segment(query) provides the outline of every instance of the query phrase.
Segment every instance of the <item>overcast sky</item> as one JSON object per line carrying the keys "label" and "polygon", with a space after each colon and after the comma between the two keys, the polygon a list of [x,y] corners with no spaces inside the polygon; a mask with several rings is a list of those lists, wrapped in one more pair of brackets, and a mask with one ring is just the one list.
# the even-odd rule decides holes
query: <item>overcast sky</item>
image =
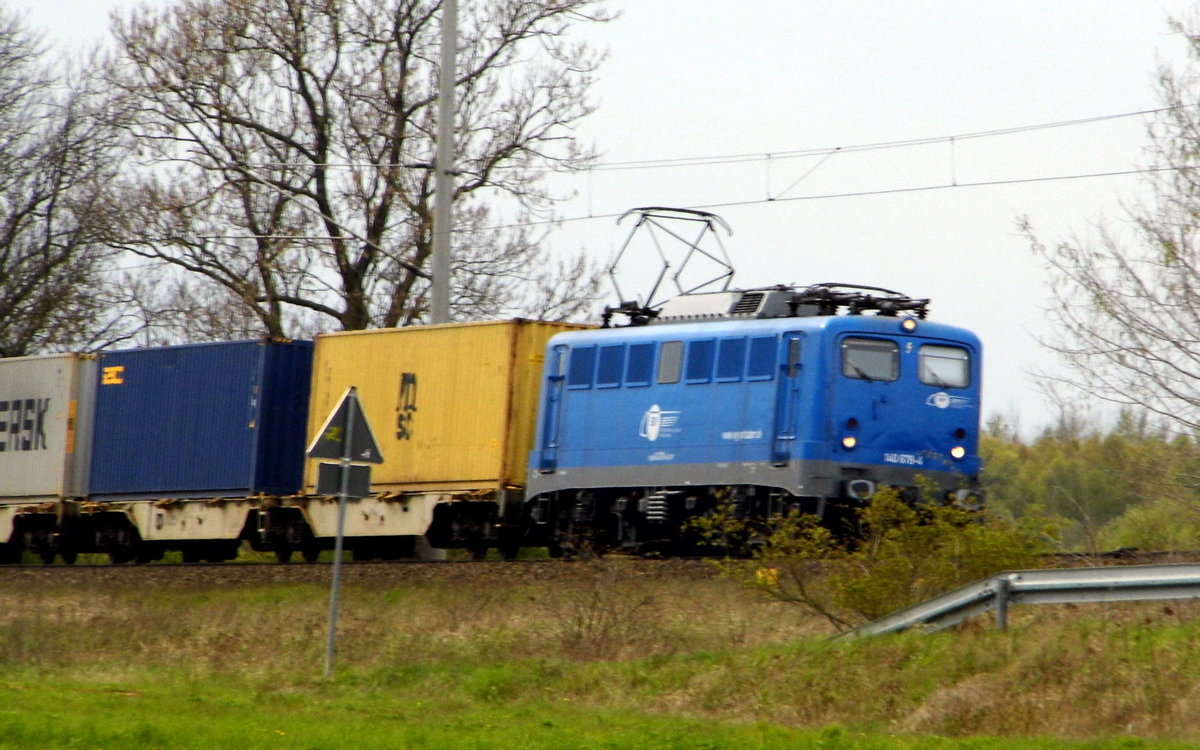
{"label": "overcast sky", "polygon": [[[1030,372],[1055,368],[1054,358],[1035,342],[1045,328],[1046,276],[1015,227],[1025,214],[1048,242],[1085,234],[1103,217],[1120,222],[1122,205],[1143,193],[1138,176],[1020,182],[1042,178],[1129,170],[1145,164],[1145,117],[1128,117],[982,137],[969,135],[1032,125],[1091,119],[1157,108],[1156,68],[1184,63],[1183,45],[1167,31],[1167,18],[1188,16],[1196,4],[1182,0],[768,0],[627,0],[610,3],[623,17],[587,35],[611,52],[594,90],[599,108],[578,133],[602,151],[604,163],[743,156],[717,164],[600,169],[570,181],[579,198],[561,208],[563,217],[607,217],[567,222],[551,236],[556,245],[607,259],[625,239],[628,228],[610,217],[636,206],[707,207],[732,225],[733,235],[723,239],[737,269],[736,286],[839,281],[886,287],[932,299],[932,318],[975,329],[985,344],[985,410],[1017,418],[1027,431],[1045,422],[1049,409]],[[103,37],[109,11],[132,4],[108,0],[6,0],[61,43],[78,46]],[[853,152],[853,146],[932,138],[926,145]],[[797,157],[794,152],[839,148],[845,152]]]}

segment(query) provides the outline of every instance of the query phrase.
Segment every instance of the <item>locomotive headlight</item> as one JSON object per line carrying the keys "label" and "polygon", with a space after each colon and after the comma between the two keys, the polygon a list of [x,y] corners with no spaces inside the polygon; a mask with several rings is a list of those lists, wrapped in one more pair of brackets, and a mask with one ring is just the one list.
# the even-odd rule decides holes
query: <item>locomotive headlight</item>
{"label": "locomotive headlight", "polygon": [[966,453],[965,448],[961,446],[955,446],[950,449],[950,454],[954,459],[959,460],[965,457]]}
{"label": "locomotive headlight", "polygon": [[917,320],[914,318],[904,318],[901,323],[902,330],[910,333],[916,330],[917,326]]}
{"label": "locomotive headlight", "polygon": [[856,447],[857,443],[857,438],[851,435],[843,437],[841,442],[843,446],[846,450],[852,450]]}

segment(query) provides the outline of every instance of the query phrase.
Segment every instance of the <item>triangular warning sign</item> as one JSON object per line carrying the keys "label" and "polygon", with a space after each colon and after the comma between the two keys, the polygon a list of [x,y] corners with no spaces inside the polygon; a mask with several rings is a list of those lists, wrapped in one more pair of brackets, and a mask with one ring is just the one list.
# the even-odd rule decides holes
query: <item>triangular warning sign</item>
{"label": "triangular warning sign", "polygon": [[382,455],[358,398],[355,388],[351,386],[317,433],[307,451],[307,456],[311,458],[340,459],[363,463],[383,463]]}

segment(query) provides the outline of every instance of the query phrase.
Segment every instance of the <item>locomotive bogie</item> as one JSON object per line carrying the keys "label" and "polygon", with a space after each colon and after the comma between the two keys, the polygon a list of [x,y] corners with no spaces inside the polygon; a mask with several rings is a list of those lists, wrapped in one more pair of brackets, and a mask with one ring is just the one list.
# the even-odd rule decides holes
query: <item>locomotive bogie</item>
{"label": "locomotive bogie", "polygon": [[[748,552],[757,541],[768,519],[799,513],[827,516],[824,498],[792,496],[780,488],[752,486],[724,486],[660,487],[584,490],[540,496],[527,509],[538,531],[531,538],[561,554],[615,550],[639,554],[684,555],[738,554]],[[721,515],[726,525],[703,522]]]}

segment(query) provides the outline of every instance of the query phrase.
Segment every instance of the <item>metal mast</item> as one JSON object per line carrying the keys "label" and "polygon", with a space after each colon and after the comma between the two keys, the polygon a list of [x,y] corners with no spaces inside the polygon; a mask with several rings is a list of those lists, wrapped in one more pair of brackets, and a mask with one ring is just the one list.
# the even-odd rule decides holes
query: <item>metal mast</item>
{"label": "metal mast", "polygon": [[454,137],[453,129],[455,104],[457,0],[443,0],[441,49],[439,79],[439,103],[436,156],[435,161],[435,209],[433,238],[430,322],[435,324],[449,322],[449,312],[452,224]]}

